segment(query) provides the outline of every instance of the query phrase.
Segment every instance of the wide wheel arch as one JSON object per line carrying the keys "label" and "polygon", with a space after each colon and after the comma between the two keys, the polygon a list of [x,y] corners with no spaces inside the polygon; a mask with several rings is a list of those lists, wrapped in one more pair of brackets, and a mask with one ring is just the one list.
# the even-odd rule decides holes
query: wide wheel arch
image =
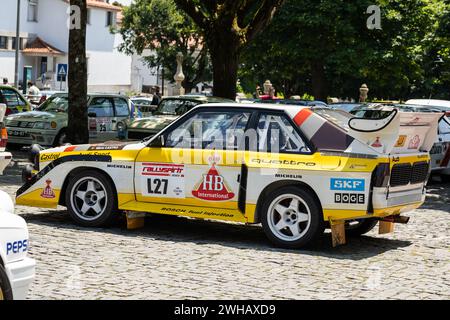
{"label": "wide wheel arch", "polygon": [[84,171],[95,171],[105,176],[109,182],[110,182],[113,189],[116,202],[117,204],[118,202],[118,198],[116,185],[110,175],[105,171],[101,169],[93,167],[78,167],[69,172],[69,173],[66,177],[62,186],[60,195],[58,203],[59,205],[66,206],[65,200],[66,196],[67,187],[71,178],[80,173]]}
{"label": "wide wheel arch", "polygon": [[[308,191],[314,198],[319,206],[321,211],[323,211],[321,202],[316,192],[307,184],[300,181],[285,180],[281,181],[274,182],[265,187],[259,196],[257,202],[255,213],[255,223],[261,223],[261,213],[262,215],[261,209],[263,205],[265,198],[272,192],[280,188],[288,186],[295,187]],[[322,217],[323,219],[323,214]]]}

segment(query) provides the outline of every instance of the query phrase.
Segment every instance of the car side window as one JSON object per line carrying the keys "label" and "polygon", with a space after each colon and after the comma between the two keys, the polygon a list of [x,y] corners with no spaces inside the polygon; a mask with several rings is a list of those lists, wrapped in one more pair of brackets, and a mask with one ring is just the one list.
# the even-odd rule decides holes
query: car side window
{"label": "car side window", "polygon": [[261,152],[282,153],[310,153],[310,150],[302,138],[289,120],[286,115],[276,114],[264,113],[260,115],[257,126],[257,151]]}
{"label": "car side window", "polygon": [[21,98],[14,90],[8,89],[1,89],[1,93],[6,104],[11,107],[21,106],[25,106],[27,104]]}
{"label": "car side window", "polygon": [[200,112],[188,118],[175,129],[167,134],[165,147],[204,149],[230,150],[243,149],[244,133],[251,114],[250,112],[232,111],[206,111]]}
{"label": "car side window", "polygon": [[439,134],[450,134],[450,118],[448,117],[444,117],[439,123]]}
{"label": "car side window", "polygon": [[129,115],[129,107],[127,101],[121,98],[114,98],[114,103],[115,107],[116,117],[128,117]]}
{"label": "car side window", "polygon": [[89,106],[89,113],[95,113],[97,117],[114,117],[114,113],[113,102],[111,98],[103,97],[94,97],[91,102]]}

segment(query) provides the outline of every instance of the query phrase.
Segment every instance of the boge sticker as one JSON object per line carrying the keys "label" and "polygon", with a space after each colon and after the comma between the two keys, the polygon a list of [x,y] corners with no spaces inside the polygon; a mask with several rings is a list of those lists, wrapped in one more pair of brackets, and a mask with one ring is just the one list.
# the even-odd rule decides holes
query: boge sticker
{"label": "boge sticker", "polygon": [[158,163],[143,163],[141,175],[142,186],[141,184],[142,195],[149,197],[178,198],[185,198],[185,166],[183,165]]}

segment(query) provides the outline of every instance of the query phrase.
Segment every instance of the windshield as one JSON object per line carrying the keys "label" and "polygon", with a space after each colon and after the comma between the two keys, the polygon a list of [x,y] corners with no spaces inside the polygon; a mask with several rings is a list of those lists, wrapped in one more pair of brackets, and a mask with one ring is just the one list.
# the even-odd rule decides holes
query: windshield
{"label": "windshield", "polygon": [[67,112],[68,108],[68,96],[64,95],[66,96],[53,96],[46,100],[38,109],[39,111],[48,112]]}
{"label": "windshield", "polygon": [[188,100],[182,100],[169,99],[165,100],[162,100],[160,104],[154,114],[161,115],[181,115],[185,113],[191,109],[192,108],[201,103],[201,102],[190,101]]}
{"label": "windshield", "polygon": [[350,129],[348,125],[350,119],[354,118],[355,117],[351,114],[347,112],[340,110],[335,110],[327,108],[315,108],[317,109],[312,109],[315,113],[319,115],[338,126],[343,129],[347,131],[351,130]]}
{"label": "windshield", "polygon": [[439,133],[442,134],[450,134],[450,118],[447,116],[446,116],[440,121],[439,126]]}

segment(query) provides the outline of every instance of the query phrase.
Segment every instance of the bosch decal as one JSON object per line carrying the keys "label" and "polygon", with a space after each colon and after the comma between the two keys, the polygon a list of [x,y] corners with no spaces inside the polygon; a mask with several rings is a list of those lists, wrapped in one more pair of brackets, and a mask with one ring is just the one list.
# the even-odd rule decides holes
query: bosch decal
{"label": "bosch decal", "polygon": [[330,182],[330,189],[334,191],[347,191],[364,192],[365,190],[365,180],[363,179],[344,179],[332,178]]}

